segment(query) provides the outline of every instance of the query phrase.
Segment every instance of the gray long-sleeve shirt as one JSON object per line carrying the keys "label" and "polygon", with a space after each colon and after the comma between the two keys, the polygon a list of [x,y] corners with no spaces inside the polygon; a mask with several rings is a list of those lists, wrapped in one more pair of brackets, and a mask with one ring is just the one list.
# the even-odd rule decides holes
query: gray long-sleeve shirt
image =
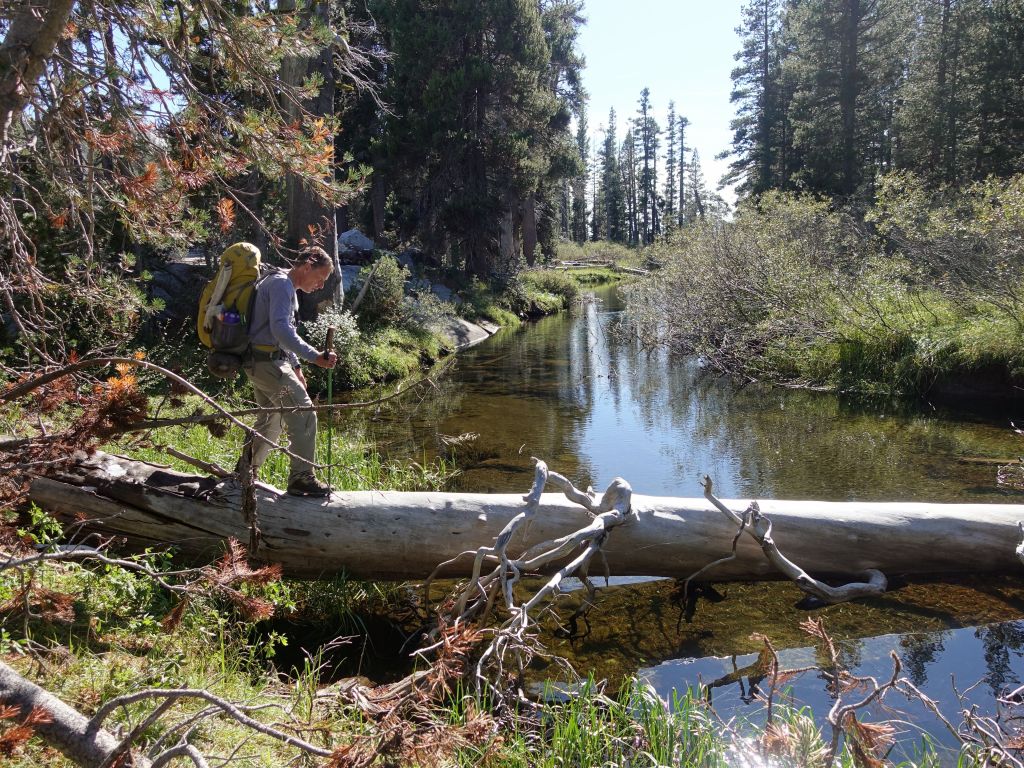
{"label": "gray long-sleeve shirt", "polygon": [[263,279],[259,283],[249,330],[250,341],[254,345],[281,348],[289,353],[293,365],[300,359],[311,362],[320,357],[320,352],[306,342],[298,335],[295,321],[298,305],[296,289],[287,274],[283,272],[275,272]]}

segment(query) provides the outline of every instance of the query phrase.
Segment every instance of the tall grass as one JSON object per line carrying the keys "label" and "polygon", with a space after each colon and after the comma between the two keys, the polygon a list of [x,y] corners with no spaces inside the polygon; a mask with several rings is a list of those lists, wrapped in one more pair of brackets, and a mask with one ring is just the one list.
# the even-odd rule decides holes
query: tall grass
{"label": "tall grass", "polygon": [[[502,732],[500,742],[458,748],[458,765],[510,768],[660,768],[667,766],[702,768],[782,768],[786,766],[826,768],[829,746],[810,709],[774,704],[772,730],[765,729],[763,711],[755,710],[748,718],[723,721],[698,687],[679,695],[674,690],[670,701],[661,700],[645,681],[627,680],[616,697],[608,697],[591,679],[567,698],[548,691],[538,706],[521,710]],[[932,742],[925,738],[910,759],[888,763],[906,768],[939,765],[942,761]],[[466,707],[465,700],[457,697],[451,704],[449,722],[453,726],[466,726],[480,707]],[[850,768],[862,764],[844,747],[836,757],[835,766]],[[958,757],[961,766],[976,766],[984,763],[965,752]]]}
{"label": "tall grass", "polygon": [[[321,415],[317,439],[317,462],[327,462],[329,439],[331,443],[332,471],[332,486],[337,490],[435,490],[445,487],[457,470],[443,458],[424,464],[386,459],[376,450],[362,441],[359,435],[326,428],[325,416]],[[154,430],[141,445],[133,440],[123,440],[111,445],[111,449],[126,451],[142,460],[164,463],[182,471],[193,472],[197,469],[186,461],[172,457],[163,450],[162,446],[171,446],[198,460],[215,464],[229,471],[234,467],[243,447],[245,433],[234,425],[223,434],[204,425],[193,425],[186,427],[167,427]],[[289,471],[289,457],[281,451],[273,451],[259,472],[259,480],[279,488],[286,488]],[[188,414],[194,404],[187,400],[183,405],[162,415]]]}

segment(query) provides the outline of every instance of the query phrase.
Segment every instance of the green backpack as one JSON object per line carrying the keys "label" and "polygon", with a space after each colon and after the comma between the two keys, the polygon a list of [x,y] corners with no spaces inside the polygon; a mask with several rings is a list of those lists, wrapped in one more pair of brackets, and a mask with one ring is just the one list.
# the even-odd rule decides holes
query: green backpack
{"label": "green backpack", "polygon": [[254,244],[240,241],[228,247],[221,255],[218,272],[205,286],[200,298],[197,322],[197,330],[200,341],[210,350],[207,361],[211,373],[222,378],[232,378],[237,375],[249,350],[249,329],[258,283],[261,277],[261,252]]}

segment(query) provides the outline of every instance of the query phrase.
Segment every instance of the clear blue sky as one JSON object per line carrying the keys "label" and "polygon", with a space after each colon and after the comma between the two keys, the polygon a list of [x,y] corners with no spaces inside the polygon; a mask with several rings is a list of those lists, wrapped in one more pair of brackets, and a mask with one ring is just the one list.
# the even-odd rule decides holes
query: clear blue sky
{"label": "clear blue sky", "polygon": [[[611,107],[617,111],[617,138],[622,139],[627,121],[635,117],[640,91],[648,86],[656,120],[664,130],[669,100],[675,102],[677,113],[688,117],[687,145],[698,150],[708,187],[714,189],[729,163],[713,158],[731,145],[729,123],[735,112],[728,99],[731,89],[730,75],[740,43],[734,29],[740,24],[742,0],[584,0],[584,16],[588,19],[579,36],[579,47],[586,59],[583,82],[589,95],[588,112],[592,141],[600,140]],[[722,193],[731,204],[735,196],[728,190]]]}

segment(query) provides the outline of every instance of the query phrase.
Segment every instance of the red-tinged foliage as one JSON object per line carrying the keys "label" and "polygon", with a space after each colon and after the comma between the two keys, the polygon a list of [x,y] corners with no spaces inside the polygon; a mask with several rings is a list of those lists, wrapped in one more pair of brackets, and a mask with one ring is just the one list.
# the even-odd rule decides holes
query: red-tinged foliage
{"label": "red-tinged foliage", "polygon": [[229,198],[222,198],[217,205],[217,214],[221,233],[226,234],[235,226],[236,217],[235,214],[235,204],[233,200]]}
{"label": "red-tinged foliage", "polygon": [[74,605],[75,601],[75,596],[55,591],[44,587],[35,586],[18,590],[11,598],[0,605],[0,614],[7,614],[15,616],[22,616],[27,610],[32,617],[53,624],[71,625],[75,619]]}
{"label": "red-tinged foliage", "polygon": [[[46,710],[40,707],[34,707],[22,722],[11,727],[0,733],[0,755],[7,757],[13,756],[20,747],[32,737],[38,725],[52,722],[53,718]],[[21,709],[17,707],[0,707],[0,719],[13,719],[20,716]]]}
{"label": "red-tinged foliage", "polygon": [[20,747],[31,738],[34,732],[33,728],[21,724],[10,728],[0,734],[0,755],[7,757],[13,756]]}
{"label": "red-tinged foliage", "polygon": [[227,551],[214,566],[203,569],[203,575],[207,584],[213,587],[213,592],[227,599],[249,620],[260,620],[273,617],[274,607],[272,602],[246,594],[240,590],[244,586],[260,586],[279,580],[282,574],[281,566],[277,563],[253,569],[249,564],[247,551],[241,543],[234,539],[229,539]]}
{"label": "red-tinged foliage", "polygon": [[24,722],[24,724],[32,727],[53,722],[53,717],[51,713],[42,707],[37,706],[33,708]]}
{"label": "red-tinged foliage", "polygon": [[189,604],[189,597],[186,595],[177,603],[171,611],[161,621],[161,625],[165,632],[171,632],[179,626],[184,616],[185,611]]}
{"label": "red-tinged foliage", "polygon": [[82,445],[90,445],[96,440],[111,436],[145,419],[148,412],[148,396],[139,389],[136,377],[131,373],[132,367],[127,364],[118,364],[118,376],[108,378],[106,384],[94,384],[91,398],[78,400],[83,411],[70,430],[70,438]]}
{"label": "red-tinged foliage", "polygon": [[853,713],[849,713],[842,724],[846,732],[855,764],[860,768],[881,768],[886,764],[884,758],[894,741],[895,735],[895,729],[891,725],[884,723],[868,723],[859,721]]}

